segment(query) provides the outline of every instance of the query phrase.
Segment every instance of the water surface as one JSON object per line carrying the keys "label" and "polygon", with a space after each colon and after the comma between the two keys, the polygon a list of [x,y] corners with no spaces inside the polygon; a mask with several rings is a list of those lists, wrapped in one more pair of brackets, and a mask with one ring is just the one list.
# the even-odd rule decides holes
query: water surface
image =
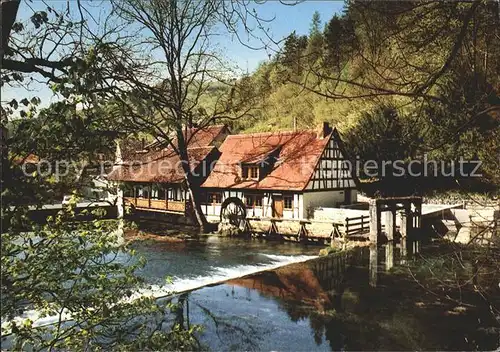
{"label": "water surface", "polygon": [[[199,334],[200,344],[212,350],[286,350],[301,351],[324,350],[450,350],[495,349],[499,344],[495,322],[484,305],[477,301],[472,305],[462,305],[441,295],[426,290],[407,272],[408,264],[419,262],[416,257],[400,264],[399,248],[381,248],[375,253],[368,248],[359,249],[351,253],[304,261],[314,256],[319,251],[317,246],[307,247],[293,243],[286,243],[213,238],[207,240],[176,244],[138,245],[138,251],[146,256],[149,261],[142,274],[153,282],[161,280],[164,275],[173,275],[176,287],[185,288],[196,283],[218,282],[224,278],[233,278],[224,283],[184,293],[176,298],[180,305],[176,321],[186,328],[194,324],[203,325],[203,332]],[[268,268],[274,269],[243,277],[247,273],[259,271]],[[376,265],[370,269],[370,261],[376,258]],[[392,252],[395,257],[387,258]],[[275,268],[286,263],[292,264]],[[465,286],[463,294],[467,294]]]}

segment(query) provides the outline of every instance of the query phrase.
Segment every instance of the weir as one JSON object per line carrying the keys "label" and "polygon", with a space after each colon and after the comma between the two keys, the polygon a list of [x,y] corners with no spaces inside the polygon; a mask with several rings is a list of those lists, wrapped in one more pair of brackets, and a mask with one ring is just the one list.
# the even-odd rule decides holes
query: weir
{"label": "weir", "polygon": [[[173,276],[171,284],[159,285],[152,285],[149,289],[138,288],[137,292],[127,299],[134,300],[143,297],[152,297],[158,299],[180,295],[184,293],[200,289],[204,287],[218,285],[230,280],[238,279],[263,272],[277,269],[286,265],[300,263],[317,258],[317,256],[307,255],[285,255],[259,254],[272,262],[268,264],[242,264],[229,267],[213,267],[210,275],[182,276]],[[71,322],[71,312],[65,311],[59,315],[45,316],[34,310],[29,310],[12,320],[20,324],[27,318],[31,319],[34,327],[40,327],[49,326],[55,324],[60,320],[64,322]],[[5,328],[8,321],[2,320],[2,328]],[[11,332],[7,332],[3,335],[7,336]]]}

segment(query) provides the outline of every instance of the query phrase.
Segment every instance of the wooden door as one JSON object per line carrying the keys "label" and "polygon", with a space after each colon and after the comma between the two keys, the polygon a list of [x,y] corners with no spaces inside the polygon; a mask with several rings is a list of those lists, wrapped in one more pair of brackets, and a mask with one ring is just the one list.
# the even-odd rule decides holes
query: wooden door
{"label": "wooden door", "polygon": [[283,198],[282,196],[273,196],[273,217],[278,218],[282,218],[283,216],[283,211],[284,207]]}

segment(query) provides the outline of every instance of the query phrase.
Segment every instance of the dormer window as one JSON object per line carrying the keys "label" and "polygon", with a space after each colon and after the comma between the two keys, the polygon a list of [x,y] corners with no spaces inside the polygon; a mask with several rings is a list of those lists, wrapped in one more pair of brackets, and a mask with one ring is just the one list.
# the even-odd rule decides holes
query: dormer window
{"label": "dormer window", "polygon": [[259,167],[256,165],[242,165],[242,178],[247,180],[251,179],[254,180],[258,180],[259,178]]}

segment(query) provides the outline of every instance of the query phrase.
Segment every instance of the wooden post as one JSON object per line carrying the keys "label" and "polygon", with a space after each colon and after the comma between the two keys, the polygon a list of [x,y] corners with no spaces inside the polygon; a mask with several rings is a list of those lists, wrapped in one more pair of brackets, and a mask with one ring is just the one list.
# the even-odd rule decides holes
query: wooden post
{"label": "wooden post", "polygon": [[392,207],[387,211],[385,211],[385,224],[384,222],[385,227],[385,231],[387,238],[388,241],[393,241],[394,239],[395,232],[396,226],[396,222],[395,211]]}
{"label": "wooden post", "polygon": [[168,188],[163,187],[165,202],[165,210],[168,210]]}
{"label": "wooden post", "polygon": [[117,197],[116,201],[117,207],[117,218],[119,219],[123,219],[125,211],[125,205],[124,200],[123,191],[119,185],[117,185]]}
{"label": "wooden post", "polygon": [[333,224],[333,229],[331,233],[330,243],[330,247],[334,248],[334,239],[336,235],[336,226],[334,222]]}
{"label": "wooden post", "polygon": [[134,205],[137,206],[137,192],[138,194],[137,189],[137,188],[134,184]]}
{"label": "wooden post", "polygon": [[[410,214],[410,209],[408,209],[407,204],[404,204],[404,209],[401,213],[400,234],[401,232],[401,256],[402,258],[406,257],[407,253],[407,242],[408,238],[409,228],[411,224]],[[404,259],[402,259],[402,264],[404,264]]]}
{"label": "wooden post", "polygon": [[302,238],[302,233],[304,225],[304,224],[301,223],[299,229],[297,236],[297,241],[300,242]]}
{"label": "wooden post", "polygon": [[414,202],[415,208],[415,228],[420,229],[421,229],[422,211],[422,198],[418,199]]}
{"label": "wooden post", "polygon": [[394,243],[391,241],[390,241],[386,244],[385,249],[385,260],[386,270],[389,271],[394,265]]}
{"label": "wooden post", "polygon": [[349,234],[349,218],[347,217],[345,218],[346,236],[350,235]]}
{"label": "wooden post", "polygon": [[370,242],[377,244],[377,240],[380,226],[380,221],[379,217],[380,213],[377,202],[375,199],[371,199],[369,204],[370,226],[369,238]]}
{"label": "wooden post", "polygon": [[411,222],[410,209],[409,210],[406,204],[404,204],[404,209],[401,213],[401,218],[400,229],[401,235],[402,237],[407,238],[410,231]]}
{"label": "wooden post", "polygon": [[151,204],[152,190],[152,186],[153,185],[149,184],[148,189],[148,207],[151,208]]}

